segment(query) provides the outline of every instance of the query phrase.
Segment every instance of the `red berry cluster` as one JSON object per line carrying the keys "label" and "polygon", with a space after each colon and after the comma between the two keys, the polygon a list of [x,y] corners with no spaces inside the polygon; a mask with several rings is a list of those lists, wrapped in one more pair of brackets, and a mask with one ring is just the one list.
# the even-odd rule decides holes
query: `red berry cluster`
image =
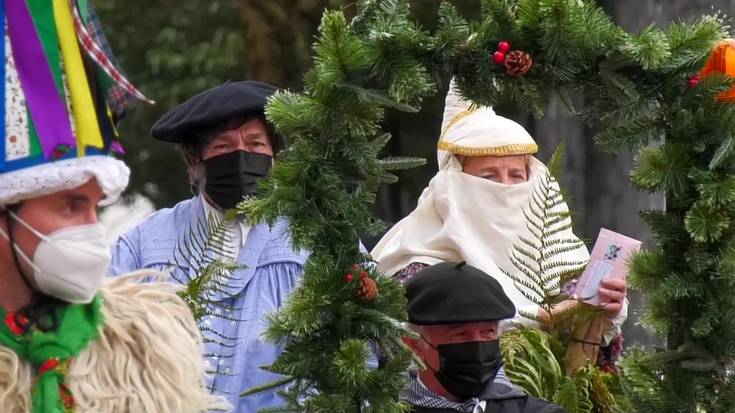
{"label": "red berry cluster", "polygon": [[506,57],[511,50],[511,46],[509,42],[505,41],[501,41],[498,45],[497,51],[493,55],[493,60],[495,64],[501,65],[505,63]]}
{"label": "red berry cluster", "polygon": [[356,296],[361,302],[368,303],[374,300],[379,294],[378,286],[375,280],[371,279],[365,268],[357,264],[353,264],[351,271],[345,274],[343,278],[346,283],[352,283],[355,273],[359,274],[359,281],[354,288],[356,288],[355,293]]}
{"label": "red berry cluster", "polygon": [[361,266],[357,264],[354,264],[351,269],[351,272],[346,273],[343,278],[346,283],[348,283],[352,282],[354,278],[354,274],[352,273],[358,273],[360,278],[360,279],[364,279],[368,277],[368,273]]}
{"label": "red berry cluster", "polygon": [[701,75],[699,74],[695,74],[691,76],[689,80],[689,87],[692,88],[696,87],[699,83],[701,79]]}

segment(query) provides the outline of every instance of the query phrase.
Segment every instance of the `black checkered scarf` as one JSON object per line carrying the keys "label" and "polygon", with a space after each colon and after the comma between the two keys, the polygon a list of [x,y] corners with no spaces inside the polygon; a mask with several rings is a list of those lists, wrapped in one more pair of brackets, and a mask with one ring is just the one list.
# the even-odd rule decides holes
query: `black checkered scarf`
{"label": "black checkered scarf", "polygon": [[401,399],[407,403],[415,406],[438,409],[449,409],[464,413],[472,413],[477,405],[482,401],[493,400],[501,400],[522,397],[526,394],[517,387],[512,384],[501,367],[493,381],[488,385],[482,394],[475,398],[462,402],[457,402],[451,401],[433,392],[420,383],[417,376],[417,371],[413,370],[408,372],[408,380],[409,386],[407,391]]}

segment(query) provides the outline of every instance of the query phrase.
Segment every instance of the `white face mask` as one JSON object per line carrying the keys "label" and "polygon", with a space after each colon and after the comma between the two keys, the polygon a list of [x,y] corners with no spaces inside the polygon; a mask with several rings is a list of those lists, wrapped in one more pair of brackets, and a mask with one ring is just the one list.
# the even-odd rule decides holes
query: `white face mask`
{"label": "white face mask", "polygon": [[[33,268],[35,281],[40,291],[46,294],[71,303],[90,303],[101,286],[111,260],[111,253],[106,238],[106,232],[104,227],[101,223],[64,228],[47,235],[42,234],[25,222],[12,212],[8,211],[11,216],[35,235],[41,240],[35,252],[32,261],[17,245],[13,246],[19,255]],[[9,240],[8,235],[0,228],[0,234]]]}

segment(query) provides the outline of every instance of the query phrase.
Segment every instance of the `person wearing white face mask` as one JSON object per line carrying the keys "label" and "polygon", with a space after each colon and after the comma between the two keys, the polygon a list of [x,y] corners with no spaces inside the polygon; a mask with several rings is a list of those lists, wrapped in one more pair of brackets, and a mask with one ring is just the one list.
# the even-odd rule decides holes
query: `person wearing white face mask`
{"label": "person wearing white face mask", "polygon": [[[204,365],[201,355],[201,337],[189,309],[176,294],[177,287],[171,284],[157,283],[139,285],[134,282],[156,275],[152,272],[136,273],[103,283],[111,259],[104,228],[97,220],[97,205],[112,202],[127,184],[129,172],[123,163],[108,156],[88,156],[53,162],[0,174],[0,324],[0,411],[14,413],[28,412],[49,398],[65,405],[75,405],[79,412],[146,411],[147,406],[156,406],[155,412],[200,412],[228,405],[223,400],[210,395],[203,384]],[[36,392],[59,388],[58,394],[31,399],[33,383],[49,383]],[[32,185],[42,176],[52,177],[41,188]],[[153,364],[137,357],[144,350]]]}
{"label": "person wearing white face mask", "polygon": [[[63,412],[96,413],[138,412],[201,412],[230,407],[225,400],[209,394],[203,382],[204,362],[201,356],[202,339],[189,308],[177,294],[178,286],[162,282],[141,284],[142,279],[166,277],[150,271],[127,274],[111,281],[104,278],[112,259],[104,228],[98,221],[97,208],[115,201],[128,184],[130,169],[110,154],[111,148],[119,147],[113,126],[113,103],[104,97],[139,93],[117,73],[118,83],[98,77],[117,70],[113,67],[92,68],[92,60],[83,62],[77,36],[87,36],[84,46],[107,50],[100,30],[90,35],[78,16],[97,24],[92,8],[77,10],[76,2],[6,2],[3,10],[6,14],[5,47],[4,82],[5,100],[0,121],[0,413],[40,413]],[[44,32],[38,35],[33,20],[44,16]]]}
{"label": "person wearing white face mask", "polygon": [[[71,303],[89,303],[102,285],[102,279],[100,275],[105,273],[110,263],[110,252],[106,239],[104,226],[95,219],[89,219],[94,222],[57,229],[47,235],[36,229],[17,214],[21,211],[21,204],[17,204],[6,209],[7,232],[0,226],[0,235],[12,244],[13,263],[25,282],[44,294]],[[18,225],[30,234],[24,238],[36,238],[38,241],[32,259],[18,245]],[[76,189],[77,193],[65,193],[50,195],[76,197],[80,202],[89,202],[90,197],[83,193],[85,189],[94,191],[96,182],[91,182]],[[43,197],[28,202],[42,202],[47,201]]]}
{"label": "person wearing white face mask", "polygon": [[[519,315],[521,312],[536,314],[541,322],[549,319],[549,314],[525,296],[510,278],[497,269],[514,270],[509,258],[509,250],[527,224],[522,210],[527,207],[537,180],[548,173],[546,166],[532,155],[538,151],[537,144],[524,128],[512,120],[496,115],[491,108],[472,104],[462,98],[453,80],[446,101],[441,134],[437,147],[439,170],[423,193],[415,210],[388,231],[371,253],[380,270],[398,277],[403,281],[430,265],[445,261],[464,261],[490,274],[500,274],[497,278],[519,311],[512,322],[524,324],[537,324]],[[627,317],[626,284],[616,280],[605,280],[600,291],[601,302],[608,315],[604,337],[605,344],[611,342],[620,333],[620,327]],[[584,245],[565,254],[566,262],[587,261],[590,255]],[[570,229],[556,235],[560,238],[578,240]],[[561,307],[576,305],[575,300],[561,303]]]}

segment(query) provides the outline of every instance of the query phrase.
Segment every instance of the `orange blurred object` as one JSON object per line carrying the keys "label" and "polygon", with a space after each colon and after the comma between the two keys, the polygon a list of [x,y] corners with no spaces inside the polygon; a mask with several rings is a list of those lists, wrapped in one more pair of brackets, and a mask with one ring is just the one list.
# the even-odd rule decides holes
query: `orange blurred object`
{"label": "orange blurred object", "polygon": [[[735,39],[727,39],[718,44],[711,53],[707,62],[701,72],[701,76],[705,77],[713,73],[721,73],[729,76],[735,78]],[[735,85],[731,89],[718,95],[717,100],[721,102],[735,103]]]}

